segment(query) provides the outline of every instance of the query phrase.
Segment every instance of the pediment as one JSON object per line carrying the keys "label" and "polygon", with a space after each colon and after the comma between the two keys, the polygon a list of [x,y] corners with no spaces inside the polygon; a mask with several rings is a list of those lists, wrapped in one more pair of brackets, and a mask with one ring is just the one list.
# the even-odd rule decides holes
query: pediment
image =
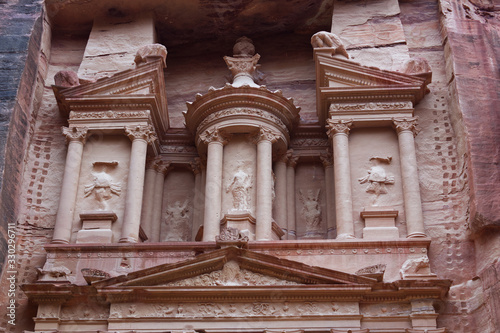
{"label": "pediment", "polygon": [[325,124],[325,119],[329,117],[330,104],[335,103],[364,104],[373,103],[385,103],[390,102],[399,104],[404,103],[410,103],[414,106],[427,94],[427,85],[431,79],[431,73],[409,74],[385,70],[373,67],[368,67],[346,59],[331,56],[331,52],[321,49],[315,49],[317,96],[317,112],[321,124]]}
{"label": "pediment", "polygon": [[61,112],[67,116],[77,113],[81,113],[109,111],[149,111],[153,122],[156,128],[165,132],[168,128],[168,112],[162,59],[141,64],[135,68],[120,72],[112,76],[99,79],[95,82],[85,83],[71,87],[52,86]]}
{"label": "pediment", "polygon": [[245,287],[268,286],[327,285],[372,285],[376,280],[343,272],[307,265],[302,263],[284,259],[236,247],[228,247],[207,253],[200,254],[197,258],[177,263],[160,265],[131,273],[127,275],[99,281],[93,284],[98,288],[118,287],[122,288],[131,287],[159,288],[198,287]]}

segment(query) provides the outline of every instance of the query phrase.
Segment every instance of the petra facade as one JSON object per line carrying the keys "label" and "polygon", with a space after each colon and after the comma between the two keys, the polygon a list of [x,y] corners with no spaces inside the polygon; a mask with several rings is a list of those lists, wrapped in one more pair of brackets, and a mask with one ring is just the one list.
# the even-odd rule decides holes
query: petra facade
{"label": "petra facade", "polygon": [[[500,190],[488,190],[477,137],[468,133],[474,128],[486,128],[484,147],[500,140],[494,119],[478,124],[469,113],[479,108],[492,117],[494,88],[485,79],[475,107],[464,87],[470,75],[456,58],[461,37],[459,1],[337,1],[225,3],[146,0],[140,3],[130,2],[45,0],[37,37],[39,55],[26,139],[13,147],[26,149],[24,161],[10,179],[4,172],[4,207],[12,201],[5,237],[16,239],[16,255],[5,259],[2,303],[10,303],[8,277],[16,275],[15,326],[6,305],[3,326],[6,332],[298,332],[365,333],[495,332],[500,330],[499,238],[497,208]],[[499,35],[497,6],[475,1],[464,14],[488,39]],[[468,50],[471,60],[477,53],[498,50],[498,41],[482,50]],[[19,178],[7,201],[5,184]],[[499,184],[498,170],[491,170],[489,184]],[[494,55],[480,60],[478,66],[496,63]]]}

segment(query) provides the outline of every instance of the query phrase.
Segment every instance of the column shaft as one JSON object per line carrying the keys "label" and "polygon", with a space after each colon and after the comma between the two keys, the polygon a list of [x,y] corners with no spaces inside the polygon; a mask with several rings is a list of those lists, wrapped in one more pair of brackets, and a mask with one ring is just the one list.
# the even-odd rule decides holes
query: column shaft
{"label": "column shaft", "polygon": [[279,160],[275,162],[275,174],[276,178],[275,189],[275,211],[274,216],[277,223],[285,232],[285,238],[288,233],[287,224],[287,202],[286,204],[287,196],[287,168],[285,160]]}
{"label": "column shaft", "polygon": [[222,190],[222,177],[223,155],[223,143],[218,141],[212,141],[208,143],[207,160],[205,193],[204,222],[203,241],[214,241],[216,236],[220,233],[220,229]]}
{"label": "column shaft", "polygon": [[153,200],[152,225],[152,229],[151,242],[160,242],[160,236],[162,220],[161,217],[162,217],[163,195],[164,191],[165,173],[166,171],[159,169],[156,173],[155,178],[155,182]]}
{"label": "column shaft", "polygon": [[421,237],[426,237],[425,233],[420,193],[416,155],[414,140],[414,132],[415,122],[413,122],[412,126],[402,129],[397,125],[401,167],[405,213],[407,221],[407,230],[408,238]]}
{"label": "column shaft", "polygon": [[256,240],[272,240],[272,142],[267,139],[261,139],[257,145],[257,196],[256,219]]}
{"label": "column shaft", "polygon": [[354,229],[352,213],[352,198],[349,153],[348,140],[348,135],[344,133],[338,133],[333,135],[334,168],[335,178],[335,194],[336,210],[337,232],[337,238],[354,238]]}
{"label": "column shaft", "polygon": [[84,129],[83,137],[78,135],[71,138],[67,132],[75,133],[75,130],[71,129],[64,129],[65,133],[70,140],[67,153],[66,161],[63,178],[59,204],[52,243],[65,244],[70,243],[72,225],[73,221],[77,193],[82,159],[84,140],[87,130]]}
{"label": "column shaft", "polygon": [[288,160],[287,169],[287,228],[288,230],[287,239],[291,240],[296,239],[296,229],[295,222],[296,217],[295,196],[296,191],[295,188],[295,168],[297,161],[297,157],[292,156],[292,150],[287,153]]}
{"label": "column shaft", "polygon": [[155,185],[156,173],[153,163],[150,164],[146,170],[144,190],[143,201],[143,206],[141,216],[141,224],[147,236],[149,241],[152,241],[152,221],[153,203],[154,189]]}

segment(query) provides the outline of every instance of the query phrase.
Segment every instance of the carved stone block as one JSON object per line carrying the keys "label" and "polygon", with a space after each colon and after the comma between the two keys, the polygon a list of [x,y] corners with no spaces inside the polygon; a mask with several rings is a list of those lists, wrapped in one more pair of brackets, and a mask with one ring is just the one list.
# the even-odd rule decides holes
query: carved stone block
{"label": "carved stone block", "polygon": [[111,228],[112,223],[117,220],[117,216],[114,212],[108,211],[97,211],[93,212],[85,212],[80,214],[80,218],[82,222],[82,229],[77,234],[76,243],[111,243],[113,234]]}
{"label": "carved stone block", "polygon": [[363,239],[384,240],[399,239],[399,231],[395,224],[395,220],[398,215],[398,211],[390,207],[371,207],[359,213],[365,222],[365,227],[363,230]]}

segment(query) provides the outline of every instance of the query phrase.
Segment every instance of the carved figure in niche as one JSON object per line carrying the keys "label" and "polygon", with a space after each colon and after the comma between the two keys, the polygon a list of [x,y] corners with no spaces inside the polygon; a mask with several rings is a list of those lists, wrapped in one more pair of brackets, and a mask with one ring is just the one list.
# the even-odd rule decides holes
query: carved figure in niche
{"label": "carved figure in niche", "polygon": [[246,173],[241,169],[236,172],[230,185],[227,187],[226,192],[227,193],[231,192],[233,199],[233,210],[238,211],[248,211],[250,208],[250,190],[253,185],[251,176]]}
{"label": "carved figure in niche", "polygon": [[182,205],[180,201],[176,201],[173,205],[168,207],[166,212],[167,214],[166,220],[168,227],[168,234],[165,241],[182,241],[187,239],[187,235],[189,231],[190,211],[188,205],[189,201],[187,198]]}
{"label": "carved figure in niche", "polygon": [[116,167],[119,163],[115,161],[113,162],[94,162],[93,165],[95,171],[92,174],[94,178],[93,183],[85,186],[84,191],[84,197],[88,197],[92,194],[94,194],[94,197],[97,202],[97,206],[98,210],[109,210],[109,206],[107,201],[111,199],[113,194],[120,197],[121,191],[121,182],[113,182],[112,176],[107,172],[109,168]]}
{"label": "carved figure in niche", "polygon": [[306,225],[306,232],[318,231],[320,227],[321,221],[321,210],[319,201],[320,201],[319,197],[320,195],[321,189],[319,189],[315,192],[313,189],[308,190],[306,195],[299,189],[299,198],[303,206],[301,213],[305,221]]}
{"label": "carved figure in niche", "polygon": [[385,157],[381,157],[375,156],[370,158],[372,165],[368,171],[366,176],[358,179],[361,185],[362,184],[368,183],[366,190],[367,193],[375,194],[375,197],[372,202],[372,205],[376,205],[378,197],[382,194],[386,194],[387,190],[386,185],[392,185],[395,181],[393,176],[388,176],[382,164],[390,164],[392,160],[392,156]]}

